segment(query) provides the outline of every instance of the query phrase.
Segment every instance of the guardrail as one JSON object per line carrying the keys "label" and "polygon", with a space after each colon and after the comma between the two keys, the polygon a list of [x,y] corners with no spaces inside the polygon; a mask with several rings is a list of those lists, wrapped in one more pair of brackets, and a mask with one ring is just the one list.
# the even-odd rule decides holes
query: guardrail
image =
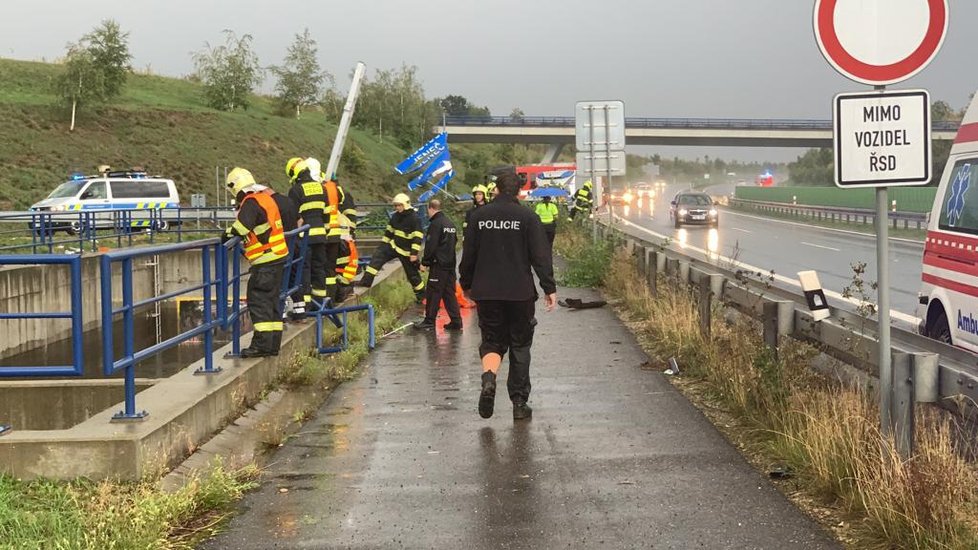
{"label": "guardrail", "polygon": [[[831,120],[812,119],[748,119],[726,118],[683,118],[625,117],[625,128],[672,129],[692,128],[779,130],[832,130],[833,124]],[[530,116],[446,116],[444,125],[465,126],[533,126],[556,127],[573,127],[577,124],[575,117],[558,116],[552,117]],[[933,130],[944,131],[956,131],[960,123],[951,121],[936,121],[932,123]]]}
{"label": "guardrail", "polygon": [[[162,234],[172,235],[179,244],[187,239],[220,235],[236,216],[236,211],[230,207],[182,207],[158,209],[108,209],[104,210],[0,212],[0,252],[29,250],[31,254],[55,253],[57,247],[72,248],[70,252],[97,251],[104,245],[113,244],[118,248],[133,246],[135,236],[144,235],[153,246]],[[363,215],[371,215],[376,209],[385,213],[382,225],[363,224],[357,229],[364,232],[382,231],[386,226],[386,218],[392,210],[388,203],[364,203],[357,206]],[[19,240],[23,242],[2,243]]]}
{"label": "guardrail", "polygon": [[[232,350],[225,357],[238,357],[240,353],[241,316],[247,311],[247,304],[242,308],[241,301],[241,284],[243,276],[241,269],[241,238],[235,237],[222,244],[218,262],[223,274],[218,292],[218,312],[222,322],[222,329],[231,331]],[[280,303],[284,303],[287,297],[296,291],[302,285],[302,275],[308,243],[308,224],[285,233],[289,251],[283,266],[285,271],[279,296]]]}
{"label": "guardrail", "polygon": [[[849,208],[801,205],[776,202],[755,201],[735,198],[729,198],[728,202],[730,206],[742,209],[773,213],[821,221],[852,223],[875,224],[876,210]],[[901,223],[904,229],[910,229],[912,224],[918,230],[926,228],[929,215],[924,213],[888,211],[887,216],[889,222],[893,228],[898,228]]]}
{"label": "guardrail", "polygon": [[[222,325],[221,320],[212,314],[211,306],[213,293],[219,282],[214,276],[216,270],[212,267],[213,260],[220,257],[221,243],[219,239],[207,239],[201,241],[110,252],[103,255],[100,260],[102,346],[103,350],[103,375],[110,376],[124,369],[125,391],[124,410],[113,416],[113,421],[139,420],[148,415],[146,411],[137,412],[135,408],[135,365],[139,362],[190,339],[203,335],[204,343],[204,367],[194,374],[209,374],[219,372],[213,365],[213,344],[214,332]],[[201,290],[203,298],[203,319],[200,325],[140,351],[134,350],[134,315],[135,309]],[[133,295],[133,259],[194,250],[201,252],[201,283],[137,302]],[[112,267],[116,262],[121,264],[121,281],[122,305],[117,308],[113,307]],[[115,316],[121,314],[123,324],[123,352],[121,358],[115,359],[113,327]]]}
{"label": "guardrail", "polygon": [[[645,275],[654,294],[660,276],[669,276],[680,282],[699,286],[701,298],[719,300],[763,322],[767,341],[785,336],[813,343],[823,352],[874,375],[878,372],[877,321],[832,304],[830,319],[818,321],[809,313],[806,298],[796,291],[775,285],[762,277],[700,259],[651,241],[626,227],[608,228],[602,221],[598,226],[599,237],[617,240],[634,253],[640,270]],[[891,401],[908,407],[906,392],[909,386],[912,403],[914,392],[951,411],[966,416],[975,415],[978,401],[978,366],[975,354],[925,337],[893,325],[891,332],[895,370],[897,363],[918,370],[895,375],[894,391],[902,392]],[[893,413],[893,418],[906,418],[905,409]],[[921,361],[907,361],[906,354],[920,357]]]}
{"label": "guardrail", "polygon": [[34,255],[8,255],[0,257],[0,266],[17,265],[67,265],[69,271],[70,297],[70,310],[57,312],[9,313],[0,313],[0,320],[21,319],[67,319],[71,320],[72,355],[72,364],[57,366],[0,366],[0,378],[7,377],[82,376],[84,365],[82,350],[83,319],[82,278],[81,256],[77,255],[40,256]]}

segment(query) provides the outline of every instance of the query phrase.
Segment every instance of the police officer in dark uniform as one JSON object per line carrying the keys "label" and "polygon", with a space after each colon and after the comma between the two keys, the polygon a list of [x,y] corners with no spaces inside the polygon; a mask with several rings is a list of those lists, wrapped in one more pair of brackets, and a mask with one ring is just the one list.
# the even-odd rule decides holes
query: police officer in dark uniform
{"label": "police officer in dark uniform", "polygon": [[236,167],[228,173],[226,184],[235,195],[238,208],[236,220],[226,231],[224,238],[241,237],[245,257],[250,261],[251,267],[247,287],[247,296],[249,312],[254,328],[254,334],[250,345],[239,353],[242,358],[278,355],[283,331],[280,295],[285,262],[288,252],[283,221],[274,191],[262,185],[257,184],[252,174],[244,168]]}
{"label": "police officer in dark uniform", "polygon": [[446,330],[462,330],[462,323],[458,300],[455,294],[456,278],[456,255],[457,229],[454,223],[441,210],[441,202],[437,199],[431,199],[428,203],[428,214],[430,222],[427,232],[421,264],[423,270],[430,270],[425,296],[426,304],[424,320],[415,324],[415,328],[426,329],[434,328],[440,304],[444,299],[445,308],[451,321],[442,327]]}
{"label": "police officer in dark uniform", "polygon": [[464,235],[463,254],[460,266],[460,285],[477,303],[482,340],[480,347],[483,371],[478,413],[485,419],[493,415],[497,374],[503,355],[509,352],[508,392],[513,405],[513,420],[529,419],[533,413],[527,403],[531,387],[529,378],[530,352],[534,332],[536,291],[531,268],[535,271],[545,295],[547,311],[553,310],[557,300],[550,247],[538,216],[520,205],[517,198],[520,186],[514,167],[508,166],[495,169],[497,196],[491,203],[476,210]]}

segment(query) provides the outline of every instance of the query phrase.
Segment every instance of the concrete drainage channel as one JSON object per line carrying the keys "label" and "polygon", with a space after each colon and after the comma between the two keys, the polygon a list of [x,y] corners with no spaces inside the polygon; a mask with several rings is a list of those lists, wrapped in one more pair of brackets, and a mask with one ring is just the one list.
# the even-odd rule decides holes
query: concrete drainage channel
{"label": "concrete drainage channel", "polygon": [[[120,407],[121,380],[13,381],[4,382],[15,394],[18,385],[32,387],[35,396],[44,396],[48,404],[57,403],[63,411],[42,430],[17,427],[0,438],[0,458],[5,474],[24,479],[41,477],[60,479],[81,477],[136,480],[175,466],[245,411],[247,404],[256,402],[295,353],[306,353],[315,346],[315,323],[309,322],[299,325],[289,325],[283,337],[280,356],[248,360],[223,358],[230,345],[215,350],[215,366],[223,367],[222,372],[208,376],[194,376],[194,371],[203,365],[203,359],[187,366],[167,379],[139,380],[139,406],[153,413],[140,422],[114,423],[110,419]],[[377,283],[400,271],[383,270]]]}

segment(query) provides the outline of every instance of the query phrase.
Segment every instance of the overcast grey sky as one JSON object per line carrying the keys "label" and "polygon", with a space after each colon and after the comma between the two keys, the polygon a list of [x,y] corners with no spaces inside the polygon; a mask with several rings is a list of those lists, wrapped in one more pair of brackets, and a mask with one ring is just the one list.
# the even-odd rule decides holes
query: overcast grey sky
{"label": "overcast grey sky", "polygon": [[[429,97],[460,94],[500,115],[518,106],[528,115],[572,115],[575,101],[586,99],[624,99],[627,116],[696,117],[831,118],[831,98],[836,92],[866,90],[866,86],[849,81],[830,68],[818,51],[811,27],[813,0],[432,0],[330,0],[317,2],[293,0],[168,0],[5,0],[0,8],[0,56],[48,61],[63,55],[66,46],[106,18],[115,18],[129,33],[135,68],[151,67],[158,74],[181,76],[192,72],[191,52],[220,41],[222,28],[253,35],[256,50],[265,66],[280,63],[295,33],[308,26],[320,45],[320,60],[345,90],[350,70],[358,59],[367,63],[369,69],[416,64]],[[978,86],[978,0],[951,0],[949,33],[941,52],[927,69],[898,88],[922,87],[959,109]]]}

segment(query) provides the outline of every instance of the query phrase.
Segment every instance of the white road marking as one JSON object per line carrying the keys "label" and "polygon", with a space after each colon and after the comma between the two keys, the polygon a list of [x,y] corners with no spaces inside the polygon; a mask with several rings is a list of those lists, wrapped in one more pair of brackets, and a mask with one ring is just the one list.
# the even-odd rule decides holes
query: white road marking
{"label": "white road marking", "polygon": [[[690,250],[701,254],[708,258],[712,258],[729,266],[734,266],[755,273],[770,273],[774,280],[801,289],[799,281],[771,271],[759,268],[732,258],[726,257],[688,244],[683,246],[683,250]],[[890,312],[891,318],[908,324],[912,327],[916,327],[921,320],[915,316],[891,309]],[[672,240],[672,237],[664,235],[624,219],[617,216],[615,217],[620,222],[645,232],[653,236],[664,240],[668,239]],[[863,305],[859,300],[844,297],[840,293],[823,288],[826,296],[848,303],[858,307]]]}
{"label": "white road marking", "polygon": [[751,234],[754,232],[747,230],[743,229],[734,227],[731,227],[730,229],[738,231],[749,234]]}
{"label": "white road marking", "polygon": [[[756,220],[779,223],[798,227],[828,231],[850,235],[858,236],[875,241],[876,239],[875,235],[868,233],[814,225],[783,220],[771,217],[756,216],[734,211],[728,208],[722,210],[725,215],[738,216]],[[923,241],[894,237],[889,237],[889,240],[923,247]]]}
{"label": "white road marking", "polygon": [[800,244],[818,248],[825,249],[833,251],[839,252],[842,250],[835,248],[826,246],[807,242],[802,241]]}

